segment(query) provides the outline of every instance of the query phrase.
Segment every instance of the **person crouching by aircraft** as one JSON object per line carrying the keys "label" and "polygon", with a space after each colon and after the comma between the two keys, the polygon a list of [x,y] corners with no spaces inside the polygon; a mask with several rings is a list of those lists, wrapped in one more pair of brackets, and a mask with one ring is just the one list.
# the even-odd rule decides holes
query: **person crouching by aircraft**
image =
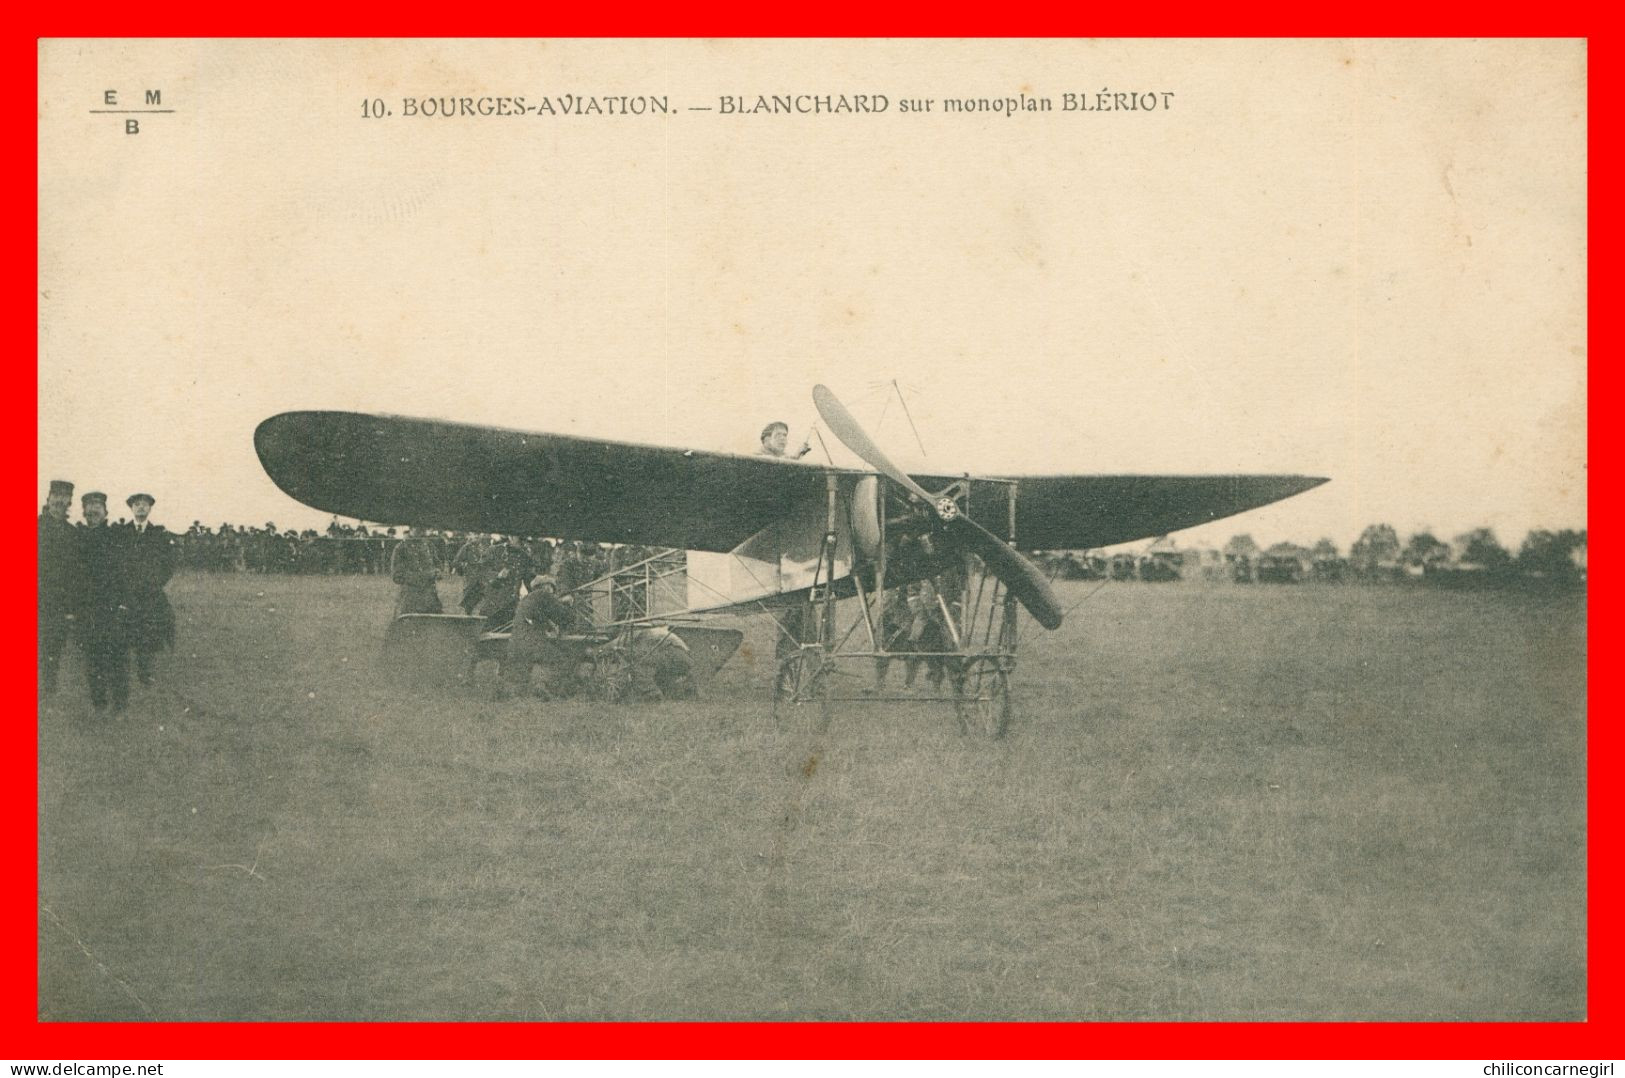
{"label": "person crouching by aircraft", "polygon": [[45,507],[38,520],[38,578],[39,660],[44,696],[56,693],[61,659],[75,618],[76,589],[80,575],[78,534],[68,520],[74,484],[54,479],[50,484]]}
{"label": "person crouching by aircraft", "polygon": [[764,427],[761,433],[761,445],[758,455],[784,459],[799,459],[810,452],[810,436],[793,455],[787,453],[788,435],[789,429],[787,424],[781,421],[773,421]]}
{"label": "person crouching by aircraft", "polygon": [[683,700],[695,698],[696,692],[692,674],[692,661],[688,645],[667,626],[651,626],[633,630],[632,641],[634,659],[631,672],[633,689],[639,699],[648,702],[676,699]]}
{"label": "person crouching by aircraft", "polygon": [[135,521],[129,526],[129,573],[128,577],[129,639],[140,684],[149,685],[153,682],[155,654],[174,646],[175,630],[174,615],[164,589],[174,572],[174,545],[167,530],[149,519],[155,500],[150,494],[136,493],[126,499]]}
{"label": "person crouching by aircraft", "polygon": [[436,585],[437,573],[431,551],[424,537],[425,529],[413,524],[408,535],[397,544],[391,558],[391,578],[399,587],[394,613],[397,617],[404,614],[441,614],[442,608]]}
{"label": "person crouching by aircraft", "polygon": [[128,649],[128,618],[129,532],[108,525],[106,495],[100,492],[88,492],[81,499],[84,526],[79,535],[81,562],[78,617],[81,645],[85,653],[92,705],[99,714],[111,704],[114,715],[120,715],[127,709],[129,690]]}
{"label": "person crouching by aircraft", "polygon": [[569,652],[557,639],[573,621],[573,613],[569,605],[557,597],[555,579],[547,575],[539,575],[530,582],[530,591],[519,599],[514,611],[507,653],[501,665],[501,674],[506,692],[521,695],[528,691],[532,667],[539,662],[545,665],[551,676],[573,665]]}

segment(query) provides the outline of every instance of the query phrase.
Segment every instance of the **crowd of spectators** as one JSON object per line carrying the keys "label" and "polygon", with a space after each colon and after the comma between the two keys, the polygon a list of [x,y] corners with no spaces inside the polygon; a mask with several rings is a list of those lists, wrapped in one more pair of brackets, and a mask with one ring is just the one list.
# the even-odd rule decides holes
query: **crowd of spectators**
{"label": "crowd of spectators", "polygon": [[[213,529],[198,521],[174,536],[179,568],[191,571],[326,575],[349,574],[389,574],[393,549],[407,534],[406,528],[346,524],[334,519],[324,531],[280,529],[272,522],[256,527],[223,523]],[[430,530],[422,538],[438,571],[449,576],[464,569],[457,556],[471,541],[487,545],[493,541],[523,551],[533,572],[563,571],[572,586],[638,562],[653,553],[652,549],[519,537],[488,537],[460,532]]]}

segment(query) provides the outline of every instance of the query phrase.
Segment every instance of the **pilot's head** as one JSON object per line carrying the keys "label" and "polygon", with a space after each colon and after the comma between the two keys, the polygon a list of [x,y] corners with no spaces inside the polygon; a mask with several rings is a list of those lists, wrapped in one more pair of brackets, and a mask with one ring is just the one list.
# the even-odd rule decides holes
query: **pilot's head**
{"label": "pilot's head", "polygon": [[149,494],[137,493],[130,496],[127,500],[127,504],[130,508],[137,523],[145,523],[155,503],[155,499]]}
{"label": "pilot's head", "polygon": [[768,453],[775,456],[783,456],[786,452],[788,436],[788,425],[781,421],[773,421],[763,428],[761,435],[761,442],[764,450]]}

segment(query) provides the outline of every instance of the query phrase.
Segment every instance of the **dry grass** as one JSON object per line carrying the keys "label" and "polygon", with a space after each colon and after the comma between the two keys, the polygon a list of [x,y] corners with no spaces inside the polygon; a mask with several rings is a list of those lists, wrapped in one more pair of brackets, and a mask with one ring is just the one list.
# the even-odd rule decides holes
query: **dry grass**
{"label": "dry grass", "polygon": [[120,726],[91,721],[75,662],[68,693],[41,714],[41,1017],[48,1019],[1577,1019],[1584,1016],[1584,609],[1580,599],[1362,588],[1111,585],[1051,635],[1027,623],[1016,720],[1002,743],[962,738],[947,707],[845,705],[824,735],[776,728],[767,701],[770,628],[750,622],[747,645],[700,703],[637,708],[490,700],[388,684],[378,651],[392,596],[382,580],[188,576],[173,582],[183,644]]}

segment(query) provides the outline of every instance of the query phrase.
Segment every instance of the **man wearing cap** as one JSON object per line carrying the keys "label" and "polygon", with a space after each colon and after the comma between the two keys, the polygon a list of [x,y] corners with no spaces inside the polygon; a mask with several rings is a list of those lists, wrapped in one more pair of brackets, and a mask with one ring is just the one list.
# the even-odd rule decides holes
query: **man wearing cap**
{"label": "man wearing cap", "polygon": [[556,639],[572,622],[573,616],[570,606],[556,596],[556,579],[547,575],[538,575],[531,581],[528,593],[519,599],[514,611],[507,656],[502,664],[502,676],[509,691],[523,694],[528,687],[532,666],[542,662],[553,673],[566,668],[570,654]]}
{"label": "man wearing cap", "polygon": [[91,700],[97,712],[105,711],[110,702],[115,715],[126,711],[129,691],[127,620],[129,616],[128,593],[129,532],[109,525],[105,493],[91,491],[82,496],[81,504],[84,521],[79,537],[82,570],[77,604],[78,630],[86,658]]}
{"label": "man wearing cap", "polygon": [[773,421],[764,427],[761,433],[761,446],[757,455],[772,457],[782,459],[798,459],[810,452],[810,440],[804,442],[792,456],[787,453],[788,433],[788,425],[782,421]]}
{"label": "man wearing cap", "polygon": [[437,570],[422,527],[413,525],[407,536],[397,544],[391,558],[391,579],[400,587],[395,608],[395,615],[426,613],[431,614],[442,614],[442,607],[436,586]]}
{"label": "man wearing cap", "polygon": [[175,634],[174,615],[164,590],[174,571],[174,543],[165,528],[148,520],[156,500],[149,494],[137,493],[126,499],[135,520],[128,527],[130,541],[128,591],[130,647],[134,654],[138,681],[145,686],[153,682],[154,658],[158,651],[173,648]]}
{"label": "man wearing cap", "polygon": [[68,518],[74,484],[61,480],[52,480],[45,505],[38,522],[38,573],[39,661],[44,694],[48,696],[56,692],[61,660],[75,616],[76,588],[80,572],[78,537]]}

